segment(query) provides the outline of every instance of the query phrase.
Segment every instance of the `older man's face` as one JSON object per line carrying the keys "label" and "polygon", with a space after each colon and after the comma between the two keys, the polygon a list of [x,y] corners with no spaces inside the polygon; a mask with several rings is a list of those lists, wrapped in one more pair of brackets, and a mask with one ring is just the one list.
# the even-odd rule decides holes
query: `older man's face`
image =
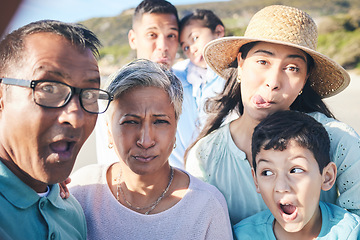
{"label": "older man's face", "polygon": [[[18,86],[2,86],[1,88],[0,127],[0,157],[5,160],[5,164],[21,179],[36,191],[42,191],[47,184],[52,184],[63,181],[71,172],[77,155],[81,147],[92,131],[98,115],[85,112],[80,105],[78,94],[74,95],[68,104],[61,108],[45,108],[38,105],[33,101],[32,89]],[[14,67],[7,77],[30,80],[50,80],[62,82],[78,88],[98,88],[100,84],[100,79],[97,62],[90,50],[81,52],[63,37],[50,33],[36,33],[25,38],[25,49],[20,66]]]}

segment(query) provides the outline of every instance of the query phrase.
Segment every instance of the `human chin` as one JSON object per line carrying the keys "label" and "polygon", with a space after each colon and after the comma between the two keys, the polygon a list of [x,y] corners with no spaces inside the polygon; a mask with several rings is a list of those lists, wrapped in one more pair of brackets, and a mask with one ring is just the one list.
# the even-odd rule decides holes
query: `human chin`
{"label": "human chin", "polygon": [[277,223],[278,224],[279,224],[281,228],[282,228],[287,232],[291,233],[295,233],[301,231],[303,229],[303,225],[302,222],[285,222],[282,220],[278,221],[280,220],[276,219]]}

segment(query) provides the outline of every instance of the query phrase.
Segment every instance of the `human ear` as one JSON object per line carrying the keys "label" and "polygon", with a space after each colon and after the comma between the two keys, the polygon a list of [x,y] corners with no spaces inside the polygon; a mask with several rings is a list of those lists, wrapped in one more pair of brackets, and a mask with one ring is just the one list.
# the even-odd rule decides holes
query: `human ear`
{"label": "human ear", "polygon": [[331,189],[335,183],[336,180],[337,168],[334,162],[330,162],[328,165],[323,168],[322,177],[322,182],[321,189],[325,191],[327,191]]}
{"label": "human ear", "polygon": [[260,193],[260,191],[257,180],[256,174],[253,168],[251,168],[252,175],[255,185],[257,194],[258,193]]}
{"label": "human ear", "polygon": [[217,37],[217,38],[224,37],[225,35],[225,30],[224,26],[223,26],[219,24],[218,24],[215,29],[215,33]]}
{"label": "human ear", "polygon": [[137,49],[136,45],[137,47],[136,42],[136,35],[134,30],[132,29],[131,29],[128,34],[128,38],[129,44],[131,48],[131,49],[135,50]]}
{"label": "human ear", "polygon": [[238,76],[240,76],[242,71],[242,67],[244,62],[244,60],[241,56],[242,53],[240,51],[237,56],[238,70]]}

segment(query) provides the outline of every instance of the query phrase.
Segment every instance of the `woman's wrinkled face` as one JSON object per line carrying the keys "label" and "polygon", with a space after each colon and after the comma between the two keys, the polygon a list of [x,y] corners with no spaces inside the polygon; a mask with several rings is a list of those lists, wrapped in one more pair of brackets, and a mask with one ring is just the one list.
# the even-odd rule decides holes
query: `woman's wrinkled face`
{"label": "woman's wrinkled face", "polygon": [[241,52],[238,56],[238,73],[241,80],[241,92],[244,109],[244,114],[248,114],[253,118],[260,121],[271,113],[281,110],[288,110],[298,96],[306,82],[307,76],[307,61],[306,54],[301,50],[296,48],[283,45],[263,42],[259,42],[249,51],[245,59],[241,59]]}
{"label": "woman's wrinkled face", "polygon": [[177,122],[175,118],[175,111],[168,95],[163,89],[155,87],[136,87],[124,93],[117,99],[111,103],[108,127],[109,129],[109,140],[113,144],[118,157],[134,172],[138,174],[145,174],[152,173],[169,163],[168,159],[174,147]]}

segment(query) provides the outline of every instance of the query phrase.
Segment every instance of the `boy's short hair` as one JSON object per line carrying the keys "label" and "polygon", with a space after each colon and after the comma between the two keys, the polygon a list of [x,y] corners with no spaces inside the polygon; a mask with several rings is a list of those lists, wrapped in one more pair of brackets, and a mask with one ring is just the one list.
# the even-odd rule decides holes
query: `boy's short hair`
{"label": "boy's short hair", "polygon": [[262,150],[267,150],[272,149],[282,151],[286,148],[290,140],[294,140],[299,146],[310,150],[313,154],[319,166],[320,173],[322,173],[323,168],[329,164],[330,160],[330,140],[328,134],[323,125],[307,114],[300,112],[288,110],[290,111],[280,111],[266,117],[254,130],[252,138],[252,154],[254,171],[256,172],[256,162],[255,160],[258,153]]}
{"label": "boy's short hair", "polygon": [[208,28],[214,33],[218,25],[225,27],[223,23],[220,18],[216,15],[215,15],[213,11],[204,9],[196,9],[191,13],[182,18],[179,25],[179,33],[180,31],[180,34],[184,27],[185,27],[190,24],[192,20],[198,20],[202,22],[203,26],[203,27]]}
{"label": "boy's short hair", "polygon": [[175,16],[178,24],[179,26],[179,19],[177,10],[174,5],[173,5],[169,2],[165,0],[143,0],[136,8],[133,16],[132,23],[134,29],[134,24],[146,13],[153,14],[151,13],[160,14],[171,14]]}

